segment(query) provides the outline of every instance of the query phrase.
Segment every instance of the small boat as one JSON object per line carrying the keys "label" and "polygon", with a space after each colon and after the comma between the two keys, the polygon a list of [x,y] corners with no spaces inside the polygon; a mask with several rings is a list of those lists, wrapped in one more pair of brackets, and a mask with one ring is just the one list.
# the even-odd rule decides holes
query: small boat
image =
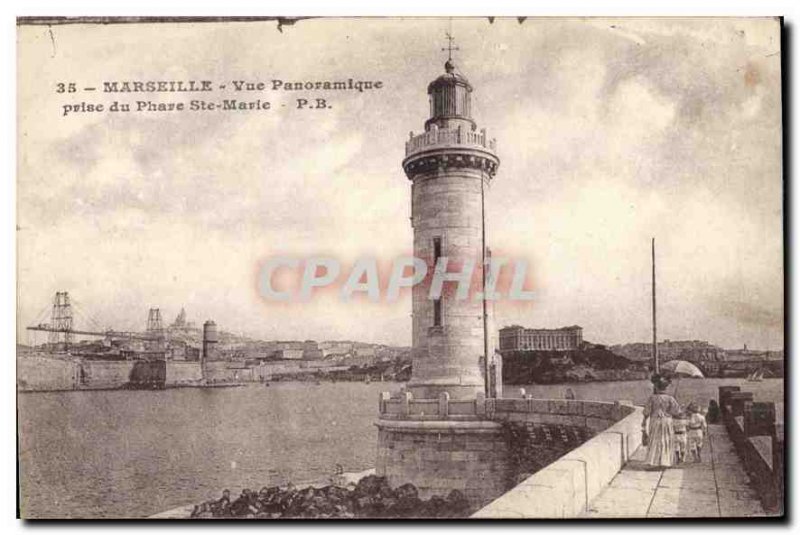
{"label": "small boat", "polygon": [[760,369],[755,371],[747,377],[747,381],[752,382],[758,382],[762,381],[764,373],[763,370]]}

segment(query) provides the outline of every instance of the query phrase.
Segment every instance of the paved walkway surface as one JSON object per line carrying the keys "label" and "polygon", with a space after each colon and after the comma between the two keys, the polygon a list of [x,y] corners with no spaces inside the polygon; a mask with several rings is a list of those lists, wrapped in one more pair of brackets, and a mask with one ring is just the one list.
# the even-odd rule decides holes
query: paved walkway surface
{"label": "paved walkway surface", "polygon": [[724,427],[720,425],[709,425],[709,435],[702,452],[703,458],[701,463],[686,463],[661,471],[649,471],[644,462],[646,447],[641,447],[621,471],[593,502],[584,516],[589,518],[702,517],[735,517],[766,516],[758,498],[749,485],[749,479],[737,455]]}

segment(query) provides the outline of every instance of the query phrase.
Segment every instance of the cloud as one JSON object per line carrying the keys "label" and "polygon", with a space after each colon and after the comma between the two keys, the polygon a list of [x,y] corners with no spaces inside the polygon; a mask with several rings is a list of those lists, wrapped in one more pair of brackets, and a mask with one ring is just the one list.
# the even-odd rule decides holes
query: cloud
{"label": "cloud", "polygon": [[[57,28],[58,57],[34,27],[20,29],[19,281],[21,325],[48,302],[54,290],[68,289],[115,322],[141,323],[153,302],[176,312],[181,307],[264,336],[284,338],[359,338],[409,343],[408,310],[318,302],[290,310],[266,306],[253,291],[253,274],[263,256],[279,251],[334,254],[345,260],[367,253],[390,258],[411,248],[409,184],[400,166],[409,129],[419,133],[428,112],[426,84],[441,72],[438,39],[449,23],[436,19],[332,19],[303,21],[281,34],[255,24],[134,27]],[[493,249],[532,259],[531,275],[540,297],[529,307],[498,307],[498,326],[512,322],[538,326],[580,323],[590,340],[611,343],[648,338],[649,238],[657,236],[664,308],[662,332],[669,338],[700,338],[735,347],[750,339],[774,348],[783,344],[782,327],[775,319],[783,317],[780,68],[778,25],[770,19],[528,19],[522,26],[513,19],[457,19],[452,22],[461,48],[455,61],[474,86],[473,108],[476,121],[497,139],[502,162],[486,206]],[[386,89],[368,94],[331,94],[329,110],[297,112],[292,92],[237,95],[237,99],[270,99],[274,109],[263,113],[59,116],[59,100],[49,91],[51,80],[71,78],[78,71],[86,81],[138,79],[381,79]],[[171,94],[141,98],[175,99]]]}

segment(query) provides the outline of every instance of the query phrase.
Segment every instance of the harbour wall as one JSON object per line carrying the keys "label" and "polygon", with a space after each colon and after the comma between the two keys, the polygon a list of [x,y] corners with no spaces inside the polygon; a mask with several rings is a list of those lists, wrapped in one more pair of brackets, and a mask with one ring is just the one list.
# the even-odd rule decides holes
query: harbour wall
{"label": "harbour wall", "polygon": [[[617,452],[612,462],[599,467],[592,465],[585,493],[593,497],[621,467],[628,454],[637,448],[642,436],[629,433],[627,427],[617,427],[638,410],[630,404],[592,401],[533,399],[523,395],[522,399],[486,399],[480,394],[473,400],[451,400],[445,393],[437,399],[417,399],[408,391],[393,398],[387,392],[381,395],[376,474],[387,478],[391,486],[396,487],[406,483],[414,483],[423,499],[457,490],[463,492],[474,509],[486,506],[552,463],[566,456],[573,460],[590,455],[582,450],[585,444],[596,444],[589,449],[592,455],[609,455],[607,440],[615,439],[625,453]],[[639,432],[640,416],[633,429]]]}
{"label": "harbour wall", "polygon": [[[130,383],[145,383],[161,381],[167,386],[182,386],[195,384],[203,378],[200,361],[167,360],[165,365],[163,361],[111,360],[92,360],[75,357],[36,352],[19,354],[17,358],[17,382],[19,391],[47,391],[121,388]],[[345,371],[351,368],[346,365],[333,365],[329,362],[283,361],[264,362],[254,366],[249,366],[240,361],[206,361],[205,366],[206,379],[212,384],[250,382],[263,382],[304,373]]]}
{"label": "harbour wall", "polygon": [[194,383],[202,379],[202,370],[199,362],[167,361],[166,370],[166,385],[180,385],[186,383]]}
{"label": "harbour wall", "polygon": [[[165,361],[156,362],[134,361],[97,361],[74,359],[66,357],[56,357],[33,355],[28,355],[17,359],[17,382],[19,391],[52,391],[94,389],[110,389],[121,388],[131,383],[138,384],[158,383],[168,386],[178,386],[192,384],[202,379],[200,362]],[[217,377],[233,376],[233,374],[218,373]]]}
{"label": "harbour wall", "polygon": [[22,391],[37,390],[72,390],[77,389],[80,383],[80,364],[75,360],[32,355],[17,359],[17,376],[18,390]]}
{"label": "harbour wall", "polygon": [[80,386],[84,388],[114,388],[125,385],[131,380],[131,376],[134,369],[134,361],[85,361],[78,364],[82,372]]}
{"label": "harbour wall", "polygon": [[[472,518],[514,519],[531,518],[575,518],[585,511],[591,502],[611,481],[641,444],[642,409],[623,402],[615,404],[611,403],[557,400],[514,400],[513,411],[506,411],[506,416],[512,421],[529,422],[533,425],[549,422],[562,426],[582,426],[599,431],[592,438],[522,481],[474,514]],[[525,402],[533,412],[523,411]],[[501,404],[510,400],[496,400]]]}

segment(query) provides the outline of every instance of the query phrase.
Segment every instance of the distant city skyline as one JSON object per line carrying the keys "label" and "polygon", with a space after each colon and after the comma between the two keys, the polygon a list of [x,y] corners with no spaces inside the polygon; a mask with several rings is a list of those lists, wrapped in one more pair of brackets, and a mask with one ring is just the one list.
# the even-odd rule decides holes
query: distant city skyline
{"label": "distant city skyline", "polygon": [[[183,306],[196,325],[212,318],[224,330],[262,339],[350,340],[411,346],[410,296],[393,303],[343,302],[326,293],[307,303],[279,304],[262,301],[255,286],[261,260],[276,253],[329,254],[349,263],[365,253],[389,261],[411,251],[410,186],[400,165],[409,131],[419,133],[428,113],[426,85],[443,71],[445,19],[330,19],[301,20],[277,33],[274,22],[209,25],[168,25],[94,28],[90,39],[82,35],[80,25],[52,27],[53,42],[45,25],[19,28],[28,58],[19,64],[19,116],[18,243],[18,341],[27,342],[26,328],[49,305],[55,292],[67,290],[91,314],[117,329],[145,329],[148,308],[158,307],[169,324]],[[489,241],[495,254],[529,259],[529,285],[540,297],[529,304],[497,303],[496,328],[517,324],[540,329],[579,324],[587,341],[609,345],[650,341],[650,238],[655,236],[658,260],[659,340],[704,340],[723,348],[783,349],[784,318],[780,50],[778,23],[773,19],[526,19],[454,19],[455,63],[473,86],[474,116],[496,140],[502,163],[487,199]],[[112,80],[339,80],[382,80],[379,91],[324,93],[332,109],[298,111],[276,105],[295,102],[296,92],[244,94],[237,98],[275,101],[271,111],[59,115],[63,98],[52,91],[58,81],[98,84]],[[142,100],[177,99],[172,95],[147,94]]]}

